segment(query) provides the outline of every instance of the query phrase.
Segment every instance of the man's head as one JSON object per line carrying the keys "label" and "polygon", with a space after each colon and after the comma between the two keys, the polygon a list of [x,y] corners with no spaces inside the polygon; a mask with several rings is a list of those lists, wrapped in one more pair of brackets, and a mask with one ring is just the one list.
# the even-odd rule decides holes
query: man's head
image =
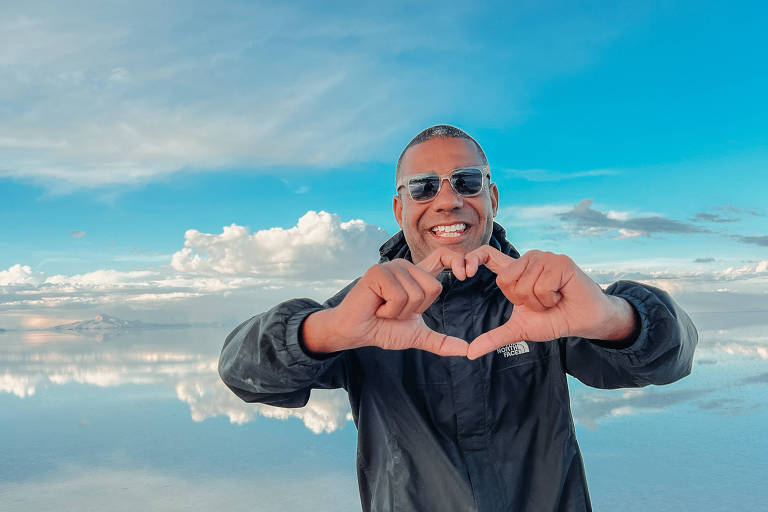
{"label": "man's head", "polygon": [[494,219],[498,208],[498,192],[495,184],[491,183],[489,178],[483,177],[483,188],[478,195],[467,197],[456,192],[447,179],[441,181],[440,189],[432,201],[418,202],[412,199],[406,185],[408,178],[414,175],[428,173],[447,175],[456,169],[470,167],[487,169],[487,160],[481,148],[472,137],[455,127],[444,125],[437,125],[422,131],[406,146],[398,161],[397,172],[398,193],[393,199],[393,210],[396,219],[403,231],[414,262],[419,262],[437,248],[445,247],[464,254],[490,241]]}

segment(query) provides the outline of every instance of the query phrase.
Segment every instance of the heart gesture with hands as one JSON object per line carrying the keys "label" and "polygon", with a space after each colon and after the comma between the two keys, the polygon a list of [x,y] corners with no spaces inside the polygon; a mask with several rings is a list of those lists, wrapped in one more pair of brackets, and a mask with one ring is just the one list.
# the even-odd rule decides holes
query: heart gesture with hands
{"label": "heart gesture with hands", "polygon": [[[303,324],[304,345],[312,352],[324,353],[366,346],[375,346],[392,350],[416,348],[445,356],[464,356],[475,359],[502,346],[521,341],[546,341],[565,336],[575,336],[606,340],[624,339],[633,332],[635,319],[631,306],[624,299],[607,295],[567,256],[533,250],[516,260],[486,244],[464,255],[445,248],[438,248],[417,264],[401,259],[372,266],[336,307],[311,314]],[[506,298],[515,305],[512,314],[506,323],[479,336],[469,344],[464,340],[436,332],[426,326],[421,316],[441,293],[442,286],[435,276],[444,269],[449,267],[460,281],[474,276],[482,264],[498,275],[497,285]]]}
{"label": "heart gesture with hands", "polygon": [[547,341],[566,336],[576,336],[593,339],[616,340],[628,337],[634,330],[634,314],[630,305],[625,299],[604,294],[601,288],[578,267],[568,256],[535,250],[527,252],[519,259],[513,258],[485,244],[465,255],[466,275],[470,277],[476,274],[479,265],[484,265],[497,275],[497,285],[506,298],[514,304],[513,312],[506,323],[479,336],[470,344],[467,356],[471,359],[475,359],[502,346],[521,341]]}
{"label": "heart gesture with hands", "polygon": [[456,278],[466,279],[464,255],[447,249],[438,249],[416,265],[402,258],[371,266],[338,306],[312,314],[305,321],[303,329],[304,344],[312,352],[331,352],[364,346],[377,346],[385,349],[396,350],[416,348],[445,356],[466,356],[469,344],[464,340],[436,332],[426,326],[421,315],[436,299],[442,291],[442,285],[435,277],[445,268],[451,268]]}

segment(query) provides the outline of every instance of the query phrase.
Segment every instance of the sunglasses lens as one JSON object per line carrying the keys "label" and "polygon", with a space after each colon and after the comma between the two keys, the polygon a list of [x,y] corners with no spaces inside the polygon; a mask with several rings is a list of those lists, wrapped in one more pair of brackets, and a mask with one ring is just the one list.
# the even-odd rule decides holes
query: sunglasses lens
{"label": "sunglasses lens", "polygon": [[[477,195],[482,191],[484,175],[482,169],[472,168],[463,168],[454,171],[450,177],[451,186],[460,195],[469,197]],[[412,177],[408,182],[408,190],[413,200],[422,202],[431,200],[436,196],[440,189],[442,178],[435,174],[426,174]]]}
{"label": "sunglasses lens", "polygon": [[440,179],[435,175],[412,178],[408,184],[409,192],[412,198],[417,201],[423,201],[431,199],[437,194],[440,184]]}
{"label": "sunglasses lens", "polygon": [[451,178],[452,187],[460,194],[466,196],[471,196],[476,195],[482,190],[483,182],[483,175],[481,169],[463,169],[454,172]]}

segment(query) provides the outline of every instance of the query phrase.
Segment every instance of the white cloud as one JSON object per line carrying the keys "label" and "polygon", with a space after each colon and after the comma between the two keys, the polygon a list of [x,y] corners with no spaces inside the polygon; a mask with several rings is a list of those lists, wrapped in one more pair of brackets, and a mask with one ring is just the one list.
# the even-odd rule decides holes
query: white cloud
{"label": "white cloud", "polygon": [[[245,315],[254,310],[245,308],[265,308],[292,297],[307,296],[323,300],[342,288],[378,259],[378,247],[388,236],[381,228],[359,219],[344,221],[336,214],[308,211],[292,228],[277,227],[250,232],[248,228],[234,224],[226,227],[219,233],[204,233],[197,230],[187,230],[184,247],[169,257],[169,264],[130,271],[103,269],[72,275],[46,275],[26,265],[16,264],[0,272],[0,306],[6,311],[2,328],[21,324],[21,318],[65,317],[83,320],[99,313],[116,314],[122,308],[130,308],[130,320],[155,310],[161,305],[196,321],[218,321],[225,315]],[[764,297],[768,282],[768,259],[737,265],[725,260],[703,264],[690,262],[690,258],[641,259],[599,264],[582,263],[580,267],[599,283],[606,284],[622,279],[643,281],[676,294],[709,293],[727,288],[729,296],[717,299],[721,303],[735,303],[742,294],[753,294],[740,302],[754,301],[753,293]],[[532,218],[539,214],[535,210],[522,211],[522,215]],[[170,321],[153,317],[149,322],[166,323]]]}
{"label": "white cloud", "polygon": [[37,285],[43,280],[43,274],[39,272],[33,272],[30,266],[18,264],[15,264],[8,269],[0,271],[0,286]]}
{"label": "white cloud", "polygon": [[599,283],[606,284],[622,279],[643,281],[674,293],[685,292],[708,292],[726,289],[731,292],[740,293],[753,293],[760,292],[768,286],[768,260],[737,266],[713,266],[713,262],[699,263],[691,263],[689,259],[666,259],[655,261],[630,261],[622,263],[606,263],[581,265],[584,271]]}
{"label": "white cloud", "polygon": [[619,239],[628,238],[633,238],[638,237],[643,235],[643,233],[639,231],[621,228],[618,231],[620,234],[613,238]]}
{"label": "white cloud", "polygon": [[[515,42],[502,48],[466,34],[467,6],[443,9],[437,17],[429,6],[409,6],[409,17],[362,6],[352,10],[325,9],[310,3],[240,3],[223,10],[201,2],[105,4],[98,9],[78,0],[63,6],[33,2],[4,2],[0,7],[0,65],[3,70],[0,99],[16,107],[7,111],[0,127],[0,175],[36,181],[54,189],[144,182],[176,171],[225,169],[234,166],[263,169],[276,165],[322,166],[392,158],[393,147],[432,119],[460,116],[469,107],[479,122],[516,115],[521,100],[535,84],[592,62],[596,51],[622,32],[626,17],[622,9],[608,10],[597,20],[592,12],[542,18],[539,8],[526,9],[510,19],[508,30],[527,51],[517,51]],[[473,75],[455,73],[455,55],[476,55],[491,63],[514,64],[515,74],[486,77],[485,90],[505,91],[501,113],[496,94],[477,97],[471,107],[463,99],[477,87]],[[435,30],[420,30],[428,22]]]}
{"label": "white cloud", "polygon": [[181,303],[203,297],[216,297],[220,300],[236,292],[258,292],[259,299],[283,301],[290,290],[300,296],[328,297],[360,275],[379,259],[378,248],[389,236],[379,227],[357,219],[342,221],[338,215],[325,212],[307,211],[292,228],[277,227],[251,232],[245,227],[234,224],[223,228],[220,234],[203,233],[197,230],[187,230],[184,248],[172,255],[170,264],[130,271],[103,269],[72,275],[57,274],[48,276],[27,266],[16,264],[0,272],[0,304],[7,312],[24,311],[27,316],[50,316],[50,310],[69,308],[90,308],[88,317],[100,312],[93,307],[129,305],[156,307],[160,304]]}
{"label": "white cloud", "polygon": [[127,285],[134,285],[141,284],[150,285],[153,277],[160,277],[159,273],[147,270],[123,272],[109,269],[103,269],[87,273],[68,276],[59,274],[51,276],[45,279],[44,283],[54,285],[59,288],[66,289],[112,289]]}
{"label": "white cloud", "polygon": [[233,224],[224,228],[221,234],[208,234],[189,229],[185,235],[185,248],[173,255],[172,266],[179,272],[252,275],[263,276],[299,276],[312,279],[320,277],[349,277],[371,265],[378,254],[372,250],[388,239],[387,233],[377,226],[370,225],[361,220],[341,221],[338,215],[325,212],[308,211],[293,228],[285,229],[277,227],[250,234],[247,228]]}

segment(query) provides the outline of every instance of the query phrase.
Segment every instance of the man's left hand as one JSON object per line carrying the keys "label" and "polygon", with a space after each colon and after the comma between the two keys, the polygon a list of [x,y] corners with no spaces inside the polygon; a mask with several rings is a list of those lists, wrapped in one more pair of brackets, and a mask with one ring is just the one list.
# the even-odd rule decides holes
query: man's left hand
{"label": "man's left hand", "polygon": [[476,274],[479,265],[484,265],[498,275],[497,284],[501,291],[514,306],[513,312],[506,323],[477,337],[469,346],[468,358],[475,359],[502,346],[525,340],[532,341],[547,341],[566,336],[573,336],[604,340],[621,340],[630,336],[635,327],[635,317],[632,307],[625,299],[608,295],[567,256],[534,250],[527,252],[519,259],[515,259],[485,244],[465,255],[466,275],[470,277]]}

